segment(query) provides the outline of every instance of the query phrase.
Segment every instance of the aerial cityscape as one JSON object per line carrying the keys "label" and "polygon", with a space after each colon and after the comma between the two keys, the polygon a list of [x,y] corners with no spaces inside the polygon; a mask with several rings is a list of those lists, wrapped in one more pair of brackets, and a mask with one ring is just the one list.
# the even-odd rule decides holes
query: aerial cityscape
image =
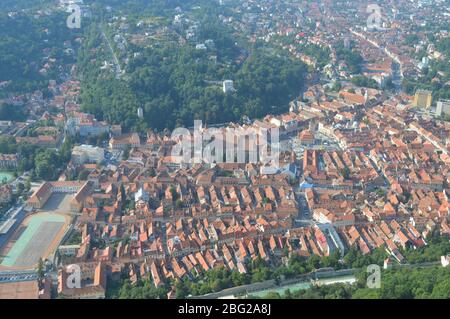
{"label": "aerial cityscape", "polygon": [[[450,3],[444,0],[1,0],[0,5],[0,299],[450,299],[450,15]],[[252,311],[269,314],[268,303]]]}

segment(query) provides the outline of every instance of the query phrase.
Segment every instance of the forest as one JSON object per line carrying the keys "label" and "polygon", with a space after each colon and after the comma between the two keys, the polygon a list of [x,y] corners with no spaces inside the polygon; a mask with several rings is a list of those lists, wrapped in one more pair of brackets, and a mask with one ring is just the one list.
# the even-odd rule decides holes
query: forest
{"label": "forest", "polygon": [[381,287],[378,289],[371,289],[366,287],[367,273],[363,272],[359,272],[357,282],[353,285],[341,283],[319,286],[314,286],[308,289],[292,291],[288,289],[282,294],[276,292],[272,292],[265,295],[264,298],[269,299],[430,299],[450,299],[450,268],[436,267],[431,268],[417,268],[407,269],[397,268],[381,271]]}
{"label": "forest", "polygon": [[[203,23],[199,31],[200,41],[213,40],[215,45],[211,50],[197,50],[193,44],[180,45],[176,43],[159,43],[147,48],[140,48],[129,45],[128,51],[140,53],[136,55],[128,54],[129,62],[126,66],[124,79],[117,79],[112,74],[106,75],[99,70],[102,62],[109,57],[106,48],[98,48],[102,40],[97,31],[97,26],[92,26],[87,32],[83,47],[79,55],[79,65],[83,76],[81,97],[80,101],[84,111],[94,114],[99,119],[105,119],[113,123],[121,123],[125,130],[152,128],[158,130],[180,126],[193,126],[193,119],[201,119],[205,123],[221,123],[240,120],[245,116],[252,118],[260,118],[270,113],[274,114],[286,112],[290,101],[299,95],[303,86],[306,73],[305,65],[285,54],[262,48],[254,51],[249,48],[238,47],[233,37],[228,30],[216,21]],[[234,81],[235,92],[223,94],[221,82],[228,79]],[[144,120],[137,119],[137,107],[142,107],[144,111]],[[245,61],[236,62],[237,56],[246,56]],[[216,61],[212,61],[211,57],[215,57]]]}
{"label": "forest", "polygon": [[[328,297],[341,298],[359,297],[364,298],[393,298],[394,295],[386,296],[391,289],[395,294],[401,291],[401,298],[424,298],[432,295],[437,298],[449,295],[442,295],[444,288],[449,286],[448,267],[447,271],[428,269],[424,272],[420,269],[406,272],[391,270],[387,272],[386,282],[382,283],[383,292],[375,293],[373,289],[364,289],[367,276],[366,269],[367,265],[376,264],[382,266],[388,255],[383,248],[378,248],[364,256],[357,248],[353,247],[348,250],[342,259],[337,251],[322,257],[315,255],[304,257],[294,254],[290,258],[288,264],[275,266],[258,259],[246,263],[247,274],[243,274],[223,268],[214,268],[192,279],[168,283],[165,287],[155,288],[150,279],[141,280],[134,286],[125,278],[118,282],[112,282],[108,289],[108,298],[164,298],[169,286],[173,283],[177,299],[192,295],[201,295],[219,291],[227,288],[259,282],[272,279],[279,282],[283,278],[288,279],[309,273],[317,269],[330,267],[336,270],[343,269],[361,269],[357,276],[359,284],[354,286],[339,284],[315,288],[294,293],[283,298],[322,298]],[[427,246],[421,248],[402,250],[401,252],[409,263],[413,265],[425,262],[435,262],[440,260],[440,256],[447,254],[450,250],[450,243],[448,238],[435,235],[429,239]],[[398,285],[399,278],[404,278],[404,273],[410,273],[412,282],[417,281],[422,282],[417,286],[428,287],[421,294],[413,290],[413,285],[404,282],[404,288],[394,289],[390,286]],[[442,283],[428,276],[443,276],[447,275],[447,279]],[[268,298],[280,298],[280,295],[272,294]],[[434,292],[434,286],[438,286]]]}
{"label": "forest", "polygon": [[[68,40],[73,40],[80,34],[67,28],[64,14],[54,13],[34,17],[30,14],[21,12],[9,15],[4,11],[0,11],[0,28],[2,31],[0,34],[0,82],[7,82],[9,83],[0,90],[0,98],[6,97],[12,94],[18,94],[31,92],[38,89],[42,90],[46,90],[49,79],[58,80],[61,72],[58,66],[76,62],[73,56],[65,52],[64,42]],[[45,74],[39,72],[47,63],[50,67]]]}
{"label": "forest", "polygon": [[68,138],[63,143],[58,151],[54,149],[40,147],[29,143],[24,142],[16,143],[15,138],[11,136],[1,135],[0,138],[0,153],[5,154],[20,154],[19,164],[17,170],[18,173],[22,173],[26,171],[31,171],[31,176],[33,180],[41,179],[42,180],[56,180],[59,176],[59,174],[71,158],[71,152],[73,145],[73,141]]}
{"label": "forest", "polygon": [[[425,89],[433,91],[433,100],[436,101],[440,99],[450,99],[450,87],[449,83],[450,79],[450,61],[448,57],[450,56],[450,38],[435,39],[433,36],[431,40],[435,46],[437,51],[443,54],[447,58],[441,59],[436,59],[432,60],[429,67],[424,70],[422,75],[419,79],[415,79],[408,77],[403,80],[403,89],[409,94],[414,94],[417,89]],[[418,57],[419,58],[426,55],[425,49]]]}

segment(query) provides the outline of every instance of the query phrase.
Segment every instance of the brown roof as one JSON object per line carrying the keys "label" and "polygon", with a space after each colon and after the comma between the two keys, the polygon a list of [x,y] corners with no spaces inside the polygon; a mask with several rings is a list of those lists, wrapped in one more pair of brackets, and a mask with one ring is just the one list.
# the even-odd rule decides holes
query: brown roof
{"label": "brown roof", "polygon": [[39,299],[39,289],[37,281],[24,281],[22,282],[16,282],[0,283],[0,299]]}

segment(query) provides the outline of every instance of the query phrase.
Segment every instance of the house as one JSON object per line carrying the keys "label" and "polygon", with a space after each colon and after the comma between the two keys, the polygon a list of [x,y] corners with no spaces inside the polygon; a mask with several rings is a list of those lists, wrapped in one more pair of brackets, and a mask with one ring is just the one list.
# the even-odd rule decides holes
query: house
{"label": "house", "polygon": [[51,280],[48,276],[40,282],[37,280],[15,281],[7,281],[0,283],[0,299],[51,299]]}
{"label": "house", "polygon": [[68,181],[57,181],[53,182],[44,182],[33,194],[27,202],[28,206],[35,209],[41,209],[46,203],[52,194],[57,193],[73,194],[73,197],[70,202],[70,207],[72,212],[76,212],[81,210],[83,203],[86,198],[93,190],[93,182],[88,181],[84,182]]}
{"label": "house", "polygon": [[77,165],[81,165],[87,163],[100,163],[104,160],[104,156],[105,152],[103,148],[91,146],[92,145],[79,145],[81,146],[76,146],[73,148],[72,155],[72,159],[73,163]]}
{"label": "house", "polygon": [[148,202],[150,200],[150,196],[149,192],[146,191],[142,188],[144,187],[140,187],[138,191],[135,194],[135,202],[141,201]]}
{"label": "house", "polygon": [[297,175],[297,166],[293,163],[289,163],[282,168],[281,173],[282,174],[284,174],[288,176],[292,179],[295,179]]}
{"label": "house", "polygon": [[19,158],[18,154],[0,154],[0,169],[12,170],[17,168],[19,162]]}
{"label": "house", "polygon": [[12,197],[12,188],[10,185],[6,184],[7,185],[1,185],[0,188],[0,203],[8,203],[11,201]]}
{"label": "house", "polygon": [[384,262],[383,267],[384,269],[388,269],[392,268],[393,263],[391,257],[389,257],[385,259]]}
{"label": "house", "polygon": [[110,139],[109,143],[109,147],[114,150],[123,150],[128,147],[131,148],[135,147],[139,147],[141,144],[140,138],[138,134],[136,133],[128,133],[130,134],[125,134],[118,136],[114,136]]}
{"label": "house", "polygon": [[77,272],[77,268],[72,269],[66,268],[60,269],[58,273],[58,294],[70,299],[101,299],[105,298],[107,279],[106,266],[101,262],[97,263],[87,263],[77,264],[79,271],[78,275],[80,276],[78,283],[76,278]]}
{"label": "house", "polygon": [[67,117],[66,128],[66,132],[71,135],[78,134],[83,137],[90,136],[97,136],[106,133],[110,132],[110,126],[106,122],[98,121],[90,114],[73,111],[69,113]]}
{"label": "house", "polygon": [[299,139],[301,144],[304,145],[313,145],[315,141],[315,138],[313,133],[309,130],[303,130],[299,135]]}

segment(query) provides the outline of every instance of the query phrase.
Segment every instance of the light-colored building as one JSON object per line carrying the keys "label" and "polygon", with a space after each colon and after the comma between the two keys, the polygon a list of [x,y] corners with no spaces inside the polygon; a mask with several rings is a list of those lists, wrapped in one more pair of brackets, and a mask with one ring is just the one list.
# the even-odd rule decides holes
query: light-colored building
{"label": "light-colored building", "polygon": [[80,245],[74,244],[76,245],[63,245],[59,246],[58,251],[60,254],[65,256],[70,257],[76,256],[77,253],[80,248]]}
{"label": "light-colored building", "polygon": [[18,155],[16,154],[0,154],[0,169],[16,169],[18,165],[19,159]]}
{"label": "light-colored building", "polygon": [[104,156],[105,152],[103,148],[89,145],[81,145],[79,146],[75,146],[72,152],[72,160],[74,164],[81,165],[87,163],[100,163],[104,160]]}
{"label": "light-colored building", "polygon": [[421,108],[429,109],[431,107],[432,101],[432,92],[427,90],[417,90],[415,94],[414,99],[413,106]]}
{"label": "light-colored building", "polygon": [[231,80],[226,80],[224,81],[223,82],[223,92],[226,93],[234,92],[235,91],[234,86],[234,82]]}
{"label": "light-colored building", "polygon": [[66,132],[71,135],[78,134],[83,137],[90,136],[97,136],[104,133],[109,133],[111,127],[106,122],[102,121],[97,121],[92,114],[74,112],[68,115],[68,119],[66,123]]}
{"label": "light-colored building", "polygon": [[150,196],[149,192],[145,191],[142,187],[135,193],[135,202],[141,201],[148,202],[150,200]]}
{"label": "light-colored building", "polygon": [[74,194],[70,202],[70,210],[73,212],[77,212],[82,209],[85,198],[93,192],[94,188],[93,183],[89,181],[85,182],[67,181],[61,181],[49,182],[47,181],[42,184],[33,194],[27,201],[27,206],[36,209],[41,209],[46,203],[53,193]]}
{"label": "light-colored building", "polygon": [[441,256],[441,264],[443,267],[447,267],[449,265],[450,261],[450,255],[445,255],[447,256]]}
{"label": "light-colored building", "polygon": [[109,144],[110,148],[114,150],[123,150],[127,147],[133,148],[134,147],[139,147],[141,143],[140,142],[140,138],[138,134],[136,133],[132,133],[128,134],[124,134],[120,136],[110,138]]}
{"label": "light-colored building", "polygon": [[96,136],[100,135],[104,133],[108,133],[110,128],[108,124],[106,122],[98,121],[94,121],[90,122],[89,121],[85,122],[80,122],[78,126],[78,131],[81,137],[82,136]]}
{"label": "light-colored building", "polygon": [[51,299],[51,281],[50,277],[45,277],[40,284],[38,280],[14,281],[7,281],[0,283],[0,299]]}
{"label": "light-colored building", "polygon": [[12,189],[11,185],[7,184],[5,185],[1,185],[0,188],[0,203],[9,203],[12,199]]}
{"label": "light-colored building", "polygon": [[315,138],[313,133],[309,130],[303,130],[299,135],[299,139],[301,144],[304,145],[313,145],[315,141]]}
{"label": "light-colored building", "polygon": [[70,273],[65,269],[60,269],[58,273],[58,294],[68,299],[101,299],[105,298],[106,287],[107,283],[107,271],[105,265],[101,262],[97,263],[84,263],[78,264],[80,271],[80,286],[73,285],[73,287],[66,284],[71,281],[69,277]]}
{"label": "light-colored building", "polygon": [[137,111],[137,113],[138,117],[142,119],[144,116],[144,111],[142,107],[139,107]]}
{"label": "light-colored building", "polygon": [[450,115],[450,100],[441,100],[437,102],[436,113],[437,116],[448,115]]}

